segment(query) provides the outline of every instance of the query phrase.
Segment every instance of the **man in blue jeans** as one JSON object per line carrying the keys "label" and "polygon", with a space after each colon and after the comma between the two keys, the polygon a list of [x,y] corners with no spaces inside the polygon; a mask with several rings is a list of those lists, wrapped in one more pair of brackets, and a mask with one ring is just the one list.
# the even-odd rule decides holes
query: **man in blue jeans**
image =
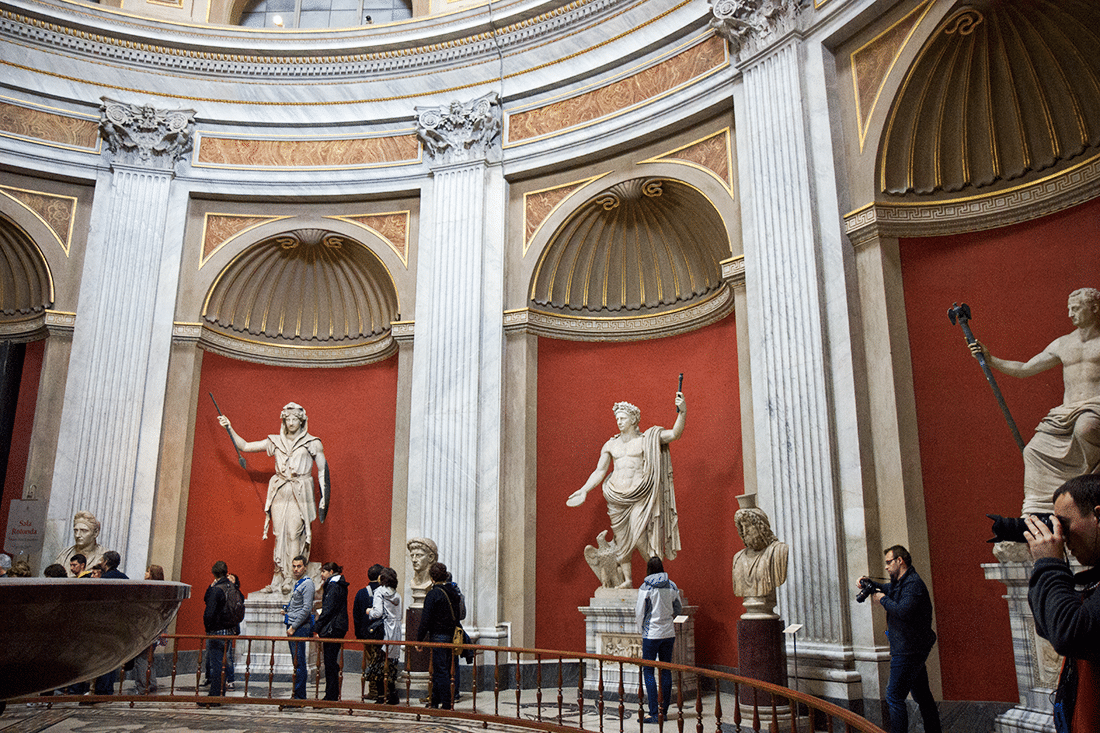
{"label": "man in blue jeans", "polygon": [[932,604],[925,584],[911,565],[911,556],[904,546],[896,545],[885,550],[885,567],[892,581],[884,586],[873,582],[877,589],[871,598],[881,604],[886,611],[891,660],[890,676],[886,692],[886,701],[889,712],[891,733],[909,733],[906,699],[910,693],[918,704],[923,721],[925,733],[942,733],[936,703],[930,690],[926,666],[926,660],[937,638],[932,628]]}
{"label": "man in blue jeans", "polygon": [[[306,558],[300,554],[293,559],[291,569],[295,580],[290,600],[285,608],[285,622],[287,626],[286,632],[288,637],[310,638],[313,632],[313,621],[312,610],[315,591],[314,583],[306,572]],[[293,699],[305,699],[308,672],[307,659],[307,643],[303,641],[289,641],[294,666]]]}

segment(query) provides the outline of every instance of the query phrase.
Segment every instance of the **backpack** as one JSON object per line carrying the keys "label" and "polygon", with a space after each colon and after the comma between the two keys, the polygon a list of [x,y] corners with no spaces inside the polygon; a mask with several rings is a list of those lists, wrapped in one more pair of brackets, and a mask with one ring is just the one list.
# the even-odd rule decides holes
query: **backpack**
{"label": "backpack", "polygon": [[229,626],[237,626],[244,620],[245,614],[245,608],[244,599],[239,589],[231,581],[225,584],[224,592],[226,599],[226,603],[224,611],[224,618]]}

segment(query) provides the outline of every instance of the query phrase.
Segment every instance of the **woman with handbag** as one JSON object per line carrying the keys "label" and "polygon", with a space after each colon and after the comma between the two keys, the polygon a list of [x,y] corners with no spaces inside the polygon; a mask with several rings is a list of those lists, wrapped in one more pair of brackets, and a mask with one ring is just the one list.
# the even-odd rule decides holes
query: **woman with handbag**
{"label": "woman with handbag", "polygon": [[[460,627],[458,614],[459,600],[448,581],[447,565],[437,562],[432,564],[429,570],[432,586],[425,597],[423,610],[417,636],[418,641],[449,643],[454,641],[456,629]],[[429,707],[434,708],[453,709],[453,698],[451,692],[451,670],[453,665],[457,665],[457,660],[453,660],[453,650],[449,646],[432,647],[431,664],[431,675],[432,683]]]}
{"label": "woman with handbag", "polygon": [[[383,638],[387,641],[400,640],[402,634],[401,611],[401,598],[397,591],[398,581],[396,571],[391,568],[384,568],[378,577],[379,585],[374,594],[373,605],[369,612],[369,618],[373,621],[383,621]],[[377,704],[398,705],[398,697],[396,681],[402,646],[390,644],[383,647],[380,654],[375,655],[368,670],[369,679],[375,691]]]}

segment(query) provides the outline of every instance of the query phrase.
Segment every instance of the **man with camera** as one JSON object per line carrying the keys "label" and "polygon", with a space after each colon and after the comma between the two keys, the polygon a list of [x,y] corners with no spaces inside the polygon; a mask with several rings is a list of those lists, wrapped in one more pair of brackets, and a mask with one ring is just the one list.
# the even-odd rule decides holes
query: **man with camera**
{"label": "man with camera", "polygon": [[[1054,513],[1049,526],[1031,514],[1025,518],[1028,528],[1025,534],[1034,563],[1029,583],[1029,600],[1038,634],[1049,641],[1056,652],[1065,658],[1054,700],[1055,725],[1058,733],[1077,733],[1100,730],[1100,593],[1095,592],[1100,584],[1100,475],[1090,474],[1070,479],[1054,492]],[[1087,569],[1074,575],[1065,557],[1066,548]]]}
{"label": "man with camera", "polygon": [[889,712],[891,733],[907,733],[909,729],[906,699],[911,692],[919,707],[926,733],[941,733],[941,726],[935,701],[930,690],[926,666],[926,660],[937,638],[932,628],[932,604],[925,584],[913,568],[910,554],[904,546],[896,545],[885,550],[885,567],[892,582],[882,586],[866,576],[859,580],[860,594],[856,600],[863,600],[868,594],[886,610],[891,659],[890,675],[886,693],[886,701]]}

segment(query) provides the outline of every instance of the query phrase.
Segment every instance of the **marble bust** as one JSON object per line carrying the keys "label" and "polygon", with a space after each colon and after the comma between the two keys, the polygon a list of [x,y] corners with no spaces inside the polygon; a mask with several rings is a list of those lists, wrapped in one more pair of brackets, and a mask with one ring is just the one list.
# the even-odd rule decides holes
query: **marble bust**
{"label": "marble bust", "polygon": [[413,605],[422,604],[425,595],[433,583],[427,572],[432,564],[438,560],[438,549],[436,544],[433,540],[422,537],[408,539],[407,546],[406,544],[413,573],[410,583],[413,599]]}
{"label": "marble bust", "polygon": [[73,528],[74,544],[59,553],[54,562],[59,564],[66,569],[70,569],[70,561],[73,555],[78,554],[84,555],[86,559],[86,567],[90,568],[102,561],[102,557],[108,548],[99,545],[97,540],[101,529],[100,523],[94,515],[87,511],[82,510],[76,512],[73,519]]}
{"label": "marble bust", "polygon": [[741,618],[777,618],[774,609],[776,602],[776,588],[786,582],[789,547],[774,535],[767,514],[756,506],[754,493],[737,497],[741,507],[735,514],[734,520],[739,533],[746,547],[734,555],[732,566],[732,582],[734,594],[744,599],[745,612]]}

